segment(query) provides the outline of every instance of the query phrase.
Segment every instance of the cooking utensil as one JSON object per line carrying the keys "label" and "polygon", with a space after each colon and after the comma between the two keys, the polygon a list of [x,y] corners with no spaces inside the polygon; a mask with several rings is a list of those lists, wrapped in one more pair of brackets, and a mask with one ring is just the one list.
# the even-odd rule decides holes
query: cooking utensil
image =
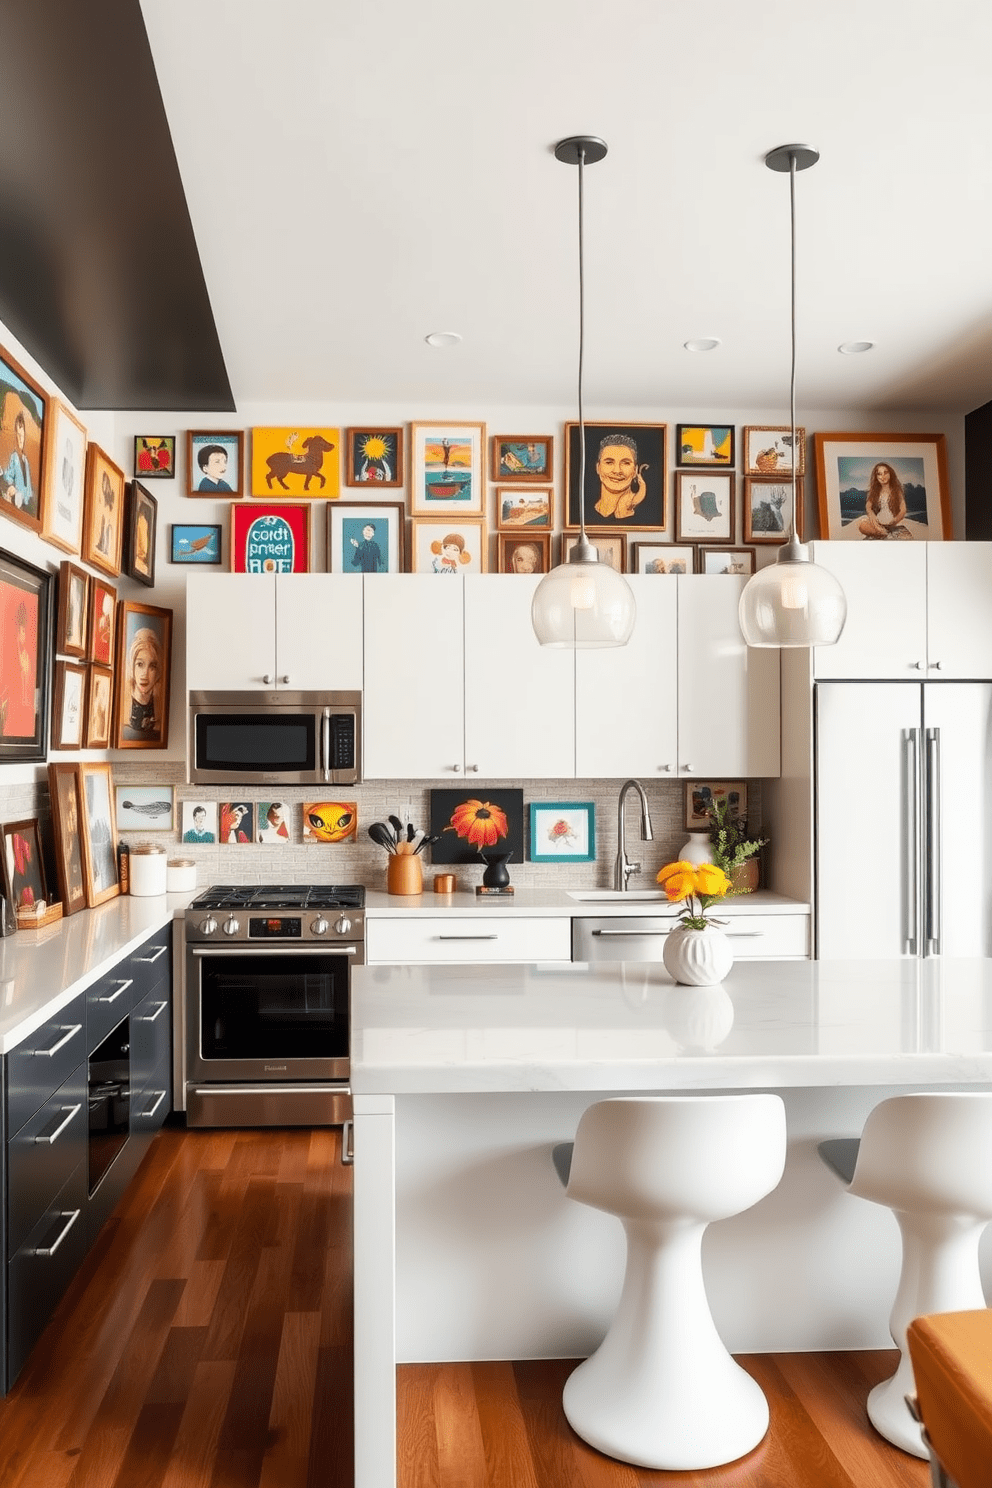
{"label": "cooking utensil", "polygon": [[394,854],[396,850],[395,841],[389,827],[385,823],[379,822],[372,822],[368,828],[368,834],[375,843],[386,849],[388,853]]}
{"label": "cooking utensil", "polygon": [[415,853],[420,854],[428,847],[441,840],[440,833],[423,837],[419,844],[414,849]]}
{"label": "cooking utensil", "polygon": [[398,842],[405,836],[403,824],[396,815],[389,815],[387,819],[389,824],[393,830],[395,835],[395,841]]}
{"label": "cooking utensil", "polygon": [[412,850],[415,854],[418,852],[420,844],[426,835],[424,829],[418,829],[412,832],[410,839]]}
{"label": "cooking utensil", "polygon": [[416,835],[416,829],[415,829],[412,821],[409,821],[406,829],[406,840],[411,843],[413,842]]}

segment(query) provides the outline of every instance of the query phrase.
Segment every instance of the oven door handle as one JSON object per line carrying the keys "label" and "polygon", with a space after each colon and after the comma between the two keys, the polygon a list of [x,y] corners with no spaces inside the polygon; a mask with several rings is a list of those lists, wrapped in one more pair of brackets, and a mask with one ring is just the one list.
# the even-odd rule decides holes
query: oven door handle
{"label": "oven door handle", "polygon": [[311,956],[315,954],[356,956],[361,953],[361,948],[355,944],[311,943],[307,945],[275,946],[270,942],[242,942],[224,946],[187,946],[195,957],[208,957],[229,956],[241,950],[249,950],[256,955],[262,953],[280,957],[289,956]]}

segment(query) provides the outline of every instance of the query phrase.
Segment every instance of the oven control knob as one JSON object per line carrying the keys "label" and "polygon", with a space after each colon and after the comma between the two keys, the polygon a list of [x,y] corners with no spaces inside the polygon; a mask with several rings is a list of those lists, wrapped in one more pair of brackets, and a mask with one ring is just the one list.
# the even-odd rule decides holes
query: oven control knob
{"label": "oven control knob", "polygon": [[352,923],[350,919],[345,916],[341,916],[335,923],[334,928],[335,932],[339,935],[346,935],[352,930]]}
{"label": "oven control knob", "polygon": [[327,919],[322,916],[311,922],[310,928],[312,933],[319,936],[326,934],[329,928],[329,923]]}
{"label": "oven control knob", "polygon": [[225,922],[223,928],[225,933],[229,936],[236,935],[240,928],[239,921],[231,915]]}
{"label": "oven control knob", "polygon": [[213,934],[217,928],[217,921],[212,915],[208,915],[199,925],[200,932],[207,935]]}

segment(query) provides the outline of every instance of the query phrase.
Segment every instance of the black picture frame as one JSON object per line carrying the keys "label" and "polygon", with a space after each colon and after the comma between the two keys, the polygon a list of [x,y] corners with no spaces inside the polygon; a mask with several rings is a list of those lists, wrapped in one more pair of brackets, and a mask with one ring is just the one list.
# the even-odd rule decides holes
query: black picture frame
{"label": "black picture frame", "polygon": [[[613,421],[608,423],[585,423],[586,470],[582,509],[588,531],[664,531],[667,525],[667,444],[668,426],[664,424],[640,424]],[[628,493],[620,497],[613,513],[603,511],[601,503],[602,483],[597,469],[601,450],[612,437],[631,445],[636,471]],[[565,530],[574,531],[580,528],[579,480],[580,462],[579,423],[566,423],[565,428],[565,481],[566,497]]]}
{"label": "black picture frame", "polygon": [[41,570],[9,552],[0,549],[0,763],[45,760],[49,728],[52,574]]}
{"label": "black picture frame", "polygon": [[128,576],[148,587],[154,586],[158,517],[158,500],[135,479],[126,485],[125,520],[123,544],[122,571]]}
{"label": "black picture frame", "polygon": [[[487,851],[507,853],[509,863],[523,862],[524,838],[524,814],[523,791],[519,788],[501,788],[497,786],[473,787],[467,784],[461,788],[431,789],[430,794],[430,830],[439,840],[430,846],[432,864],[476,865],[483,871],[487,865],[480,853]],[[492,842],[485,841],[483,832],[478,829],[475,842],[458,832],[453,824],[454,812],[473,803],[485,813],[494,805],[506,815],[507,834]],[[463,819],[463,829],[471,824]],[[477,813],[473,810],[469,815],[474,819]]]}

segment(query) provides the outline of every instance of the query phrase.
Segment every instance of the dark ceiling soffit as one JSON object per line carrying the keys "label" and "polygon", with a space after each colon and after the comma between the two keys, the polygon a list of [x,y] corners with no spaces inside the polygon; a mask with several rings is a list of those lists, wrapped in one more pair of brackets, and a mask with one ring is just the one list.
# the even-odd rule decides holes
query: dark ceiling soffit
{"label": "dark ceiling soffit", "polygon": [[209,300],[139,0],[30,0],[4,7],[0,60],[0,317],[75,406],[82,409],[235,411],[235,404]]}

